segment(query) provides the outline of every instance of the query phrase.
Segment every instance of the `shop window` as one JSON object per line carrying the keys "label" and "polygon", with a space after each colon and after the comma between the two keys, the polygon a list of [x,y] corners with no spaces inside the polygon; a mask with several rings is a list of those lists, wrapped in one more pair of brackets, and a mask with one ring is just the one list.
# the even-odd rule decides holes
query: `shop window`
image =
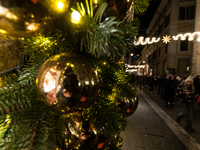
{"label": "shop window", "polygon": [[187,7],[180,7],[179,16],[179,20],[185,20],[194,19],[195,13],[195,6],[191,6]]}
{"label": "shop window", "polygon": [[188,37],[187,39],[180,42],[180,51],[188,51]]}
{"label": "shop window", "polygon": [[165,19],[165,27],[167,27],[169,25],[170,21],[170,13]]}

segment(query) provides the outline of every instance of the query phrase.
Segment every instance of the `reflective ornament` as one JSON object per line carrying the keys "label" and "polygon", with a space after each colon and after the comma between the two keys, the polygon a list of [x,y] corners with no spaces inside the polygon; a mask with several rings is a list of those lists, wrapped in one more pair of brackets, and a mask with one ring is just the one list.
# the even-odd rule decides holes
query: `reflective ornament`
{"label": "reflective ornament", "polygon": [[108,17],[113,16],[117,17],[117,20],[123,20],[124,18],[130,10],[132,6],[133,0],[94,0],[93,3],[99,5],[103,2],[107,2],[108,4],[108,6],[104,13],[104,18]]}
{"label": "reflective ornament", "polygon": [[123,113],[124,118],[125,117],[128,117],[132,115],[136,110],[138,105],[138,97],[137,97],[130,99],[125,99],[127,98],[121,99],[117,98],[116,101],[117,106],[122,109]]}
{"label": "reflective ornament", "polygon": [[[103,19],[104,19],[111,16],[115,16],[117,19],[118,20],[123,20],[129,12],[131,10],[132,6],[132,4],[134,0],[92,0],[93,1],[93,5],[100,6],[103,2],[107,2],[108,5],[103,15]],[[82,2],[86,7],[85,3],[85,0],[77,0],[77,2]],[[89,0],[87,0],[89,1],[91,0]]]}
{"label": "reflective ornament", "polygon": [[46,105],[53,106],[57,110],[61,111],[65,113],[76,111],[82,111],[82,109],[89,107],[97,96],[98,95],[99,83],[98,74],[97,70],[93,64],[85,57],[81,55],[74,53],[61,53],[63,54],[56,55],[48,59],[40,68],[37,74],[36,83],[39,91],[38,92],[43,100],[48,104]]}
{"label": "reflective ornament", "polygon": [[95,130],[92,124],[89,123],[89,121],[82,120],[82,122],[80,122],[74,121],[74,125],[73,127],[71,126],[68,127],[71,134],[78,137],[80,139],[81,143],[79,150],[87,150],[94,149],[103,150],[108,147],[109,143],[111,139],[111,136],[107,135],[104,135],[103,133],[95,131]]}

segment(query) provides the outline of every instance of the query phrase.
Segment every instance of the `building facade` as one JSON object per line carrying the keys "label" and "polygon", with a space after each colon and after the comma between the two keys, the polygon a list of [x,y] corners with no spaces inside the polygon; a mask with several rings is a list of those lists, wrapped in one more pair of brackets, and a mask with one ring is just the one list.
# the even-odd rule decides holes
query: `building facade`
{"label": "building facade", "polygon": [[[188,37],[184,40],[171,40],[166,45],[161,39],[159,42],[151,44],[145,46],[141,53],[141,61],[138,63],[141,65],[145,65],[144,74],[157,75],[170,74],[178,74],[182,76],[187,76],[191,74],[200,74],[199,64],[200,62],[200,44],[196,40],[188,41]],[[171,36],[169,37],[175,36],[179,34],[191,33],[195,32],[200,31],[200,18],[198,16],[200,12],[200,0],[161,0],[160,4],[150,23],[146,32],[149,37],[158,37],[162,38],[164,36]]]}

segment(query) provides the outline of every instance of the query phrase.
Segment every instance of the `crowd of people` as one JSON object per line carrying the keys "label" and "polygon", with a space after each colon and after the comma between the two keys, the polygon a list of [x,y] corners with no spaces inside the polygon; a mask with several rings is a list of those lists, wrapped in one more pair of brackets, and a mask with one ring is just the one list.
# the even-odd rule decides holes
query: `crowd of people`
{"label": "crowd of people", "polygon": [[198,74],[194,77],[190,76],[186,77],[181,77],[177,74],[176,76],[171,74],[165,75],[156,76],[150,75],[144,75],[139,76],[132,74],[131,75],[130,82],[135,85],[139,88],[142,93],[143,91],[144,86],[145,87],[149,89],[149,93],[158,92],[156,93],[160,95],[160,98],[164,100],[166,107],[173,106],[173,105],[175,101],[175,96],[178,100],[180,105],[181,111],[177,116],[176,120],[179,124],[181,120],[181,119],[185,117],[186,117],[185,129],[190,130],[188,131],[194,132],[194,130],[192,127],[192,122],[194,107],[196,102],[196,98],[200,95],[200,78]]}

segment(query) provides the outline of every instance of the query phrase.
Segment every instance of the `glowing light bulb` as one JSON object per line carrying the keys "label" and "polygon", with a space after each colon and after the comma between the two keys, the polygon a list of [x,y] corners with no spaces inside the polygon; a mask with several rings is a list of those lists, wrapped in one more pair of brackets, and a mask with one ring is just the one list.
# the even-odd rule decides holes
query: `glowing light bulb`
{"label": "glowing light bulb", "polygon": [[6,34],[7,32],[5,30],[1,29],[0,28],[0,33]]}
{"label": "glowing light bulb", "polygon": [[64,6],[64,5],[60,0],[57,4],[58,9],[62,10]]}
{"label": "glowing light bulb", "polygon": [[35,31],[38,30],[39,26],[39,24],[37,23],[31,23],[25,22],[25,23],[27,30],[31,31]]}
{"label": "glowing light bulb", "polygon": [[94,4],[97,4],[98,2],[98,0],[94,0]]}
{"label": "glowing light bulb", "polygon": [[81,17],[80,13],[77,11],[73,11],[71,15],[72,19],[73,24],[74,23],[78,23]]}

